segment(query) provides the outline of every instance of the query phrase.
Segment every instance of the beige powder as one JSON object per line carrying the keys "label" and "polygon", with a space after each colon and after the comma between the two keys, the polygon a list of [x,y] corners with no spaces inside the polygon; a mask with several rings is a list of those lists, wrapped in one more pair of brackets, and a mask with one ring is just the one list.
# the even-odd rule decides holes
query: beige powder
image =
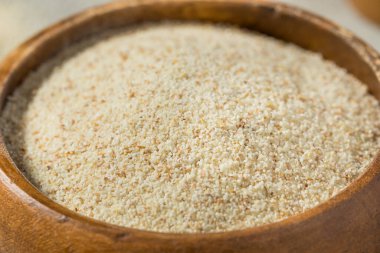
{"label": "beige powder", "polygon": [[204,232],[233,230],[275,222],[309,209],[335,195],[360,175],[379,147],[380,110],[377,101],[367,93],[366,87],[346,72],[315,54],[265,36],[229,27],[194,24],[163,24],[152,25],[100,37],[70,48],[29,76],[9,100],[3,112],[1,124],[6,142],[16,162],[30,180],[44,193],[55,201],[84,215],[115,224],[149,230],[171,232]]}

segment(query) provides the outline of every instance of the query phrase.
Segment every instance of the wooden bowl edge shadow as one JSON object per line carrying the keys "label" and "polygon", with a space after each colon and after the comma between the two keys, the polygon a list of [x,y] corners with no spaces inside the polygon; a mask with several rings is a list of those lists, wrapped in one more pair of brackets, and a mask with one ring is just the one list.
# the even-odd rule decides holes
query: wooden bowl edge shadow
{"label": "wooden bowl edge shadow", "polygon": [[[34,215],[38,216],[42,224],[56,229],[63,228],[59,235],[70,239],[56,239],[62,246],[52,243],[46,246],[50,251],[70,247],[79,252],[86,252],[89,248],[94,252],[105,250],[112,252],[144,252],[148,249],[152,252],[174,252],[182,250],[186,252],[211,252],[222,249],[232,252],[287,252],[291,249],[304,252],[317,252],[321,250],[335,250],[335,244],[329,238],[333,232],[343,231],[344,238],[339,238],[340,247],[348,252],[355,252],[365,249],[380,249],[371,235],[367,239],[369,246],[351,245],[342,241],[354,240],[353,229],[365,226],[364,233],[380,231],[380,200],[376,200],[371,191],[380,189],[380,155],[376,157],[365,174],[358,179],[345,190],[330,200],[306,212],[272,224],[232,232],[197,234],[183,234],[159,233],[121,227],[94,220],[77,214],[51,201],[27,181],[12,161],[3,142],[0,143],[0,194],[0,200],[9,204],[4,206],[15,212],[13,205],[26,210],[30,218]],[[165,17],[169,19],[192,20],[233,23],[271,35],[297,44],[308,49],[322,52],[326,58],[335,60],[340,65],[345,67],[368,85],[372,93],[380,99],[380,58],[377,52],[346,30],[324,19],[299,9],[282,4],[263,1],[238,0],[234,1],[146,0],[141,1],[121,1],[90,9],[46,29],[19,47],[0,66],[0,77],[2,106],[6,97],[30,71],[68,45],[80,39],[108,28],[122,26],[146,20],[157,21]],[[30,248],[34,243],[32,239],[23,234],[24,244],[17,247]],[[349,225],[350,220],[357,214],[364,216],[358,220],[363,224]],[[313,248],[306,244],[314,240],[326,240]],[[0,228],[12,229],[11,222],[0,222]],[[343,222],[333,225],[340,213],[343,213]],[[99,243],[92,245],[84,245],[96,237]],[[11,237],[0,232],[0,242]],[[377,220],[374,225],[368,224],[368,216]],[[368,206],[375,207],[375,212],[367,210]],[[318,227],[324,228],[319,232],[311,232]],[[332,225],[331,231],[325,231],[328,225]],[[21,232],[32,232],[26,229]]]}

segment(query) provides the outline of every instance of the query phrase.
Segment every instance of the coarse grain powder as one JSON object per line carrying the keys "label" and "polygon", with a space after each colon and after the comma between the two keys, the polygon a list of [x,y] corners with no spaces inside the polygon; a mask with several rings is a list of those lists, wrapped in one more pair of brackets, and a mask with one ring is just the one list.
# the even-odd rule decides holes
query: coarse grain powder
{"label": "coarse grain powder", "polygon": [[164,232],[208,232],[240,229],[274,222],[305,211],[332,197],[362,174],[380,146],[380,111],[377,100],[367,93],[366,87],[345,71],[318,55],[272,38],[231,27],[202,24],[163,23],[147,25],[98,37],[69,48],[30,75],[9,99],[2,114],[1,125],[4,137],[13,158],[32,183],[53,200],[86,216],[123,226]]}

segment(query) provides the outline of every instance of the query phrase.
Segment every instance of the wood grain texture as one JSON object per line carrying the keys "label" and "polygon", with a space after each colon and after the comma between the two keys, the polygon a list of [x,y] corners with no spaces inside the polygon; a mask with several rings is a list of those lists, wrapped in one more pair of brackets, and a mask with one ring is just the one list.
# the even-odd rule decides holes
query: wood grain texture
{"label": "wood grain texture", "polygon": [[[253,253],[336,252],[354,253],[361,252],[380,252],[380,155],[375,158],[366,173],[336,197],[306,212],[283,221],[263,226],[232,232],[200,234],[176,234],[152,232],[120,227],[93,220],[79,215],[53,202],[43,195],[24,178],[10,158],[2,140],[0,146],[0,252],[28,252],[32,253],[49,252],[151,252],[189,252]],[[0,66],[0,98],[2,107],[8,95],[17,87],[26,75],[67,46],[98,32],[113,28],[125,26],[146,21],[171,20],[193,20],[234,24],[264,33],[321,53],[349,71],[365,83],[376,97],[380,100],[380,57],[374,50],[346,30],[326,20],[295,8],[283,4],[249,0],[131,0],[116,2],[88,10],[59,23],[45,30],[23,44],[9,56]]]}

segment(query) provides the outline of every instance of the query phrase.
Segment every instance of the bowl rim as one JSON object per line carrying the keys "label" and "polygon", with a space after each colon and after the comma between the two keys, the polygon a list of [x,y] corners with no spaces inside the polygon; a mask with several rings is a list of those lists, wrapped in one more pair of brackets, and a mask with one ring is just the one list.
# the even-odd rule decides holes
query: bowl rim
{"label": "bowl rim", "polygon": [[[37,189],[23,174],[13,161],[3,141],[2,133],[0,133],[0,182],[17,195],[22,201],[30,203],[38,208],[46,215],[59,216],[95,229],[103,228],[125,232],[127,234],[137,234],[165,239],[175,239],[188,238],[199,239],[212,238],[217,239],[221,237],[235,238],[250,235],[259,235],[271,231],[285,228],[291,225],[295,225],[317,216],[329,209],[341,204],[362,189],[380,173],[380,153],[378,153],[368,166],[365,172],[338,194],[316,206],[301,213],[273,223],[236,230],[220,232],[203,232],[187,233],[161,232],[125,227],[90,218],[70,210],[50,199]],[[27,54],[38,47],[47,37],[57,35],[72,26],[106,13],[119,9],[126,9],[134,6],[151,5],[159,3],[173,4],[184,3],[224,3],[240,5],[245,4],[262,7],[270,7],[288,15],[292,15],[317,25],[343,39],[365,60],[374,72],[378,80],[380,80],[380,56],[373,48],[344,28],[330,21],[315,14],[287,4],[262,0],[136,0],[117,1],[89,8],[71,16],[44,29],[12,51],[0,64],[0,93],[3,98],[5,88],[11,75]]]}

